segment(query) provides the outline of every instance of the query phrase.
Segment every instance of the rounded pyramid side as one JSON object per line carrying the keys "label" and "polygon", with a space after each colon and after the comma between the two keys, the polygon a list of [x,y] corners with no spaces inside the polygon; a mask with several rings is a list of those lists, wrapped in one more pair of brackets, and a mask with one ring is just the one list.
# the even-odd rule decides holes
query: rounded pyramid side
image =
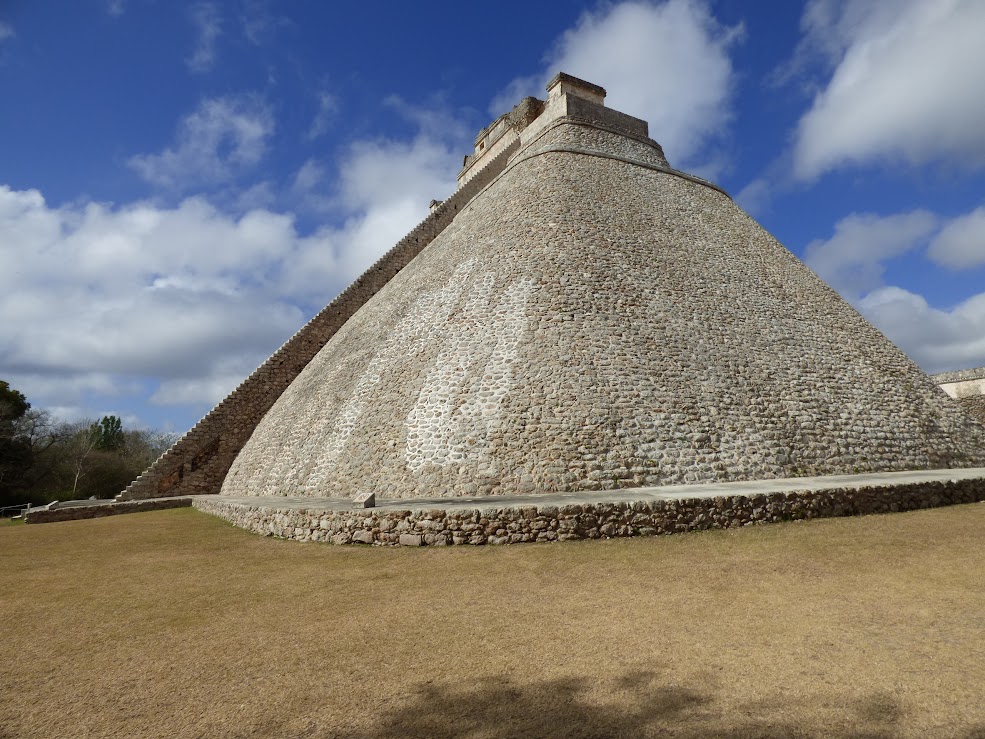
{"label": "rounded pyramid side", "polygon": [[270,409],[236,459],[223,485],[223,494],[349,497],[366,490],[394,498],[524,493],[976,465],[985,463],[985,429],[959,410],[908,358],[720,191],[669,172],[648,144],[586,123],[560,121],[518,154],[513,164],[456,217],[455,221],[343,326]]}

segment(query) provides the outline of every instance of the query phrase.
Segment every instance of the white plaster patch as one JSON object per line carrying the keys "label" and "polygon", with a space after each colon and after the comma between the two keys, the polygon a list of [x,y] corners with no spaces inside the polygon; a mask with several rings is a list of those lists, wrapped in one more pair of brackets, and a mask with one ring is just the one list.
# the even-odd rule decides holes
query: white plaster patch
{"label": "white plaster patch", "polygon": [[381,370],[402,356],[412,353],[416,344],[426,337],[424,327],[432,323],[439,325],[445,323],[459,299],[468,277],[475,265],[475,260],[467,260],[458,267],[446,286],[440,289],[424,295],[416,302],[411,310],[398,324],[378,353],[372,358],[349,398],[336,416],[335,427],[327,437],[319,434],[314,437],[319,441],[319,449],[306,450],[316,461],[312,472],[303,483],[304,492],[314,492],[334,468],[367,405],[372,399],[376,387],[381,379]]}
{"label": "white plaster patch", "polygon": [[[467,260],[459,265],[445,286],[421,296],[370,358],[356,361],[357,365],[365,362],[364,369],[335,413],[325,413],[334,404],[324,380],[325,362],[332,362],[332,356],[317,355],[279,402],[291,404],[295,413],[271,416],[258,426],[251,443],[261,456],[272,461],[269,465],[241,468],[239,456],[230,472],[230,477],[244,476],[249,480],[249,487],[267,495],[292,495],[319,494],[319,487],[336,467],[365,410],[372,401],[386,368],[413,352],[422,341],[433,340],[429,327],[446,325],[449,316],[459,302],[468,277],[476,265],[475,260]],[[318,398],[317,402],[295,402],[298,395]]]}
{"label": "white plaster patch", "polygon": [[964,398],[985,395],[985,378],[977,378],[973,379],[941,384],[940,387],[952,398]]}
{"label": "white plaster patch", "polygon": [[[443,339],[444,347],[423,384],[416,403],[407,417],[406,461],[409,469],[416,471],[429,464],[444,466],[470,461],[487,462],[491,433],[499,427],[501,403],[513,384],[512,365],[526,321],[526,307],[534,282],[526,278],[515,281],[504,291],[494,308],[495,273],[487,272],[473,288],[462,310]],[[490,467],[485,471],[491,475],[496,471]]]}

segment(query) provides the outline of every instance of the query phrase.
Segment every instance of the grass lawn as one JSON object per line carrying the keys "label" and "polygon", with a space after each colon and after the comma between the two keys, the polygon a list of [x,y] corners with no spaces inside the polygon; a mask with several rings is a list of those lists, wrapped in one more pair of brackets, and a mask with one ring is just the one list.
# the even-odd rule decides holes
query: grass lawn
{"label": "grass lawn", "polygon": [[7,654],[0,676],[0,737],[368,737],[632,736],[985,737],[985,503],[887,516],[821,520],[660,538],[503,547],[421,549],[337,547],[260,538],[190,508],[0,530],[0,628]]}

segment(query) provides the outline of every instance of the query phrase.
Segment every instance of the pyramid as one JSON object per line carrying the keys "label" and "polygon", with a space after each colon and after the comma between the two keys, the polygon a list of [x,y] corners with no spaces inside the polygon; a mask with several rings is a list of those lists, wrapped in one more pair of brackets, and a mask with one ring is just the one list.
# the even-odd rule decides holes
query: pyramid
{"label": "pyramid", "polygon": [[510,495],[985,465],[985,428],[960,408],[902,352],[712,183],[672,168],[643,121],[605,107],[603,88],[561,73],[550,82],[546,102],[529,97],[480,133],[459,177],[459,189],[392,250],[288,342],[121,496],[125,499],[193,493],[344,498],[371,491],[394,499]]}

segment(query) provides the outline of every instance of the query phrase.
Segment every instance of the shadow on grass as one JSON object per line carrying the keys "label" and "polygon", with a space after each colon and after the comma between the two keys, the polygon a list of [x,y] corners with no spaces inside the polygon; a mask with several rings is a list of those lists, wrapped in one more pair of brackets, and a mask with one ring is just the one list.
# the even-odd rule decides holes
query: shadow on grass
{"label": "shadow on grass", "polygon": [[[637,672],[617,681],[602,704],[590,700],[595,685],[588,679],[560,679],[519,686],[508,679],[488,679],[468,688],[426,682],[419,685],[409,700],[395,701],[380,711],[367,729],[358,731],[330,730],[314,726],[290,732],[292,736],[335,737],[342,739],[404,739],[414,737],[555,737],[590,738],[651,736],[700,737],[825,737],[867,739],[898,736],[906,728],[903,710],[896,699],[882,695],[829,710],[831,721],[820,720],[812,705],[783,704],[782,700],[767,700],[729,712],[720,707],[709,693],[673,685],[661,685],[655,673]],[[985,739],[985,724],[947,734],[965,739]],[[278,728],[267,726],[261,732],[279,736]]]}

